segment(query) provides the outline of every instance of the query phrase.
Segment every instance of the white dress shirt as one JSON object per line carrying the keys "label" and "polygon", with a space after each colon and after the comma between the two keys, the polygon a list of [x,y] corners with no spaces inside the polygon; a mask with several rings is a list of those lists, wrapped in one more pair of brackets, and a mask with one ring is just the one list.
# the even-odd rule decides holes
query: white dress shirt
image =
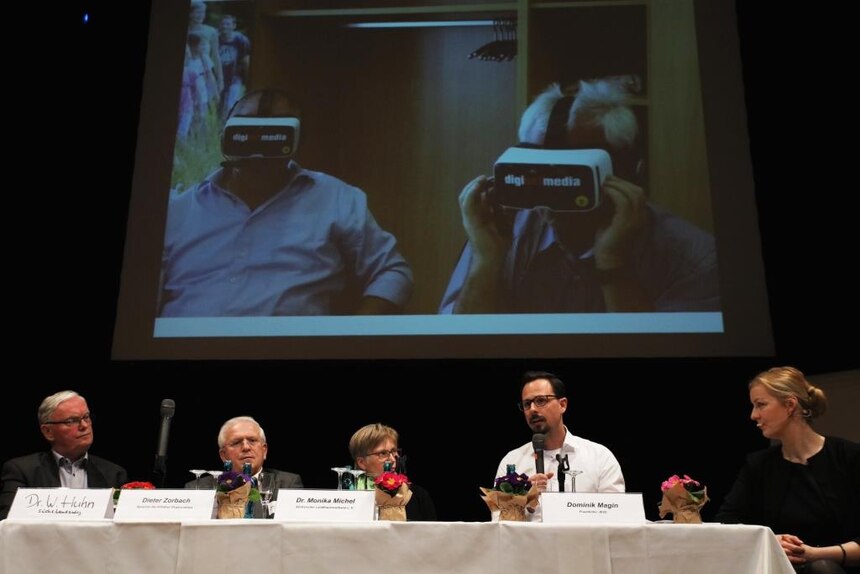
{"label": "white dress shirt", "polygon": [[[545,473],[553,472],[554,476],[548,481],[547,491],[554,492],[559,491],[557,454],[568,455],[569,470],[580,472],[575,477],[576,492],[625,492],[625,483],[619,463],[610,450],[602,445],[574,435],[567,431],[561,449],[544,450],[544,463]],[[515,464],[517,474],[525,474],[529,477],[536,473],[534,451],[531,441],[509,452],[502,460],[498,468],[496,476],[502,476],[507,473],[507,464]],[[541,521],[542,515],[539,503],[535,513],[525,513],[529,521]],[[566,491],[572,491],[570,475],[565,480]],[[493,519],[498,519],[495,512]]]}

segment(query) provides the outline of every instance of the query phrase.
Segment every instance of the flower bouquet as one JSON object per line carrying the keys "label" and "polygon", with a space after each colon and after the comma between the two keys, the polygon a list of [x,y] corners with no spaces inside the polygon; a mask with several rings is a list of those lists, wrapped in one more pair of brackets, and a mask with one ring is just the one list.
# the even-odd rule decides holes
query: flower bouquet
{"label": "flower bouquet", "polygon": [[491,511],[499,510],[500,514],[499,519],[513,521],[525,521],[525,508],[534,509],[537,505],[539,493],[532,485],[525,474],[518,474],[514,471],[496,478],[492,489],[480,487],[483,499]]}
{"label": "flower bouquet", "polygon": [[376,477],[374,481],[375,487],[375,498],[379,513],[378,519],[392,521],[406,521],[406,506],[411,499],[412,493],[409,487],[409,480],[406,475],[394,472],[387,471]]}
{"label": "flower bouquet", "polygon": [[675,523],[701,523],[700,509],[709,499],[707,495],[707,488],[697,481],[685,474],[682,479],[679,475],[674,475],[662,483],[661,487],[663,498],[659,508],[660,519],[671,513]]}
{"label": "flower bouquet", "polygon": [[118,503],[120,495],[122,489],[156,489],[155,485],[150,482],[142,481],[132,481],[124,484],[118,489],[114,489],[113,494],[113,503],[114,509]]}
{"label": "flower bouquet", "polygon": [[218,477],[216,492],[217,518],[221,519],[234,518],[253,518],[253,502],[260,501],[260,495],[253,478],[249,474],[239,473],[231,470],[223,473]]}

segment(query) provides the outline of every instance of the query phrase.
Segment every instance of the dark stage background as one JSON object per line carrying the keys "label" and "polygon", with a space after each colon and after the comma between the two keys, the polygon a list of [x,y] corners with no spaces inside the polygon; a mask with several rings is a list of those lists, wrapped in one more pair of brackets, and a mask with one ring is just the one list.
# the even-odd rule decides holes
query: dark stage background
{"label": "dark stage background", "polygon": [[[410,476],[432,492],[441,520],[484,520],[487,516],[477,486],[491,484],[499,458],[531,437],[516,404],[519,375],[526,369],[552,370],[568,382],[570,402],[567,423],[574,433],[607,445],[620,460],[630,491],[644,492],[648,518],[656,519],[660,482],[673,473],[687,473],[707,483],[713,500],[703,512],[711,520],[746,453],[766,445],[748,418],[746,383],[760,369],[790,363],[813,375],[857,367],[858,288],[853,278],[858,260],[855,159],[835,143],[848,121],[847,67],[834,72],[851,36],[839,33],[840,18],[787,6],[738,2],[749,128],[776,351],[773,357],[698,359],[532,360],[528,359],[242,362],[111,362],[110,349],[123,246],[147,36],[148,2],[125,3],[121,13],[106,2],[74,2],[53,11],[38,36],[52,57],[25,57],[14,78],[7,120],[25,151],[7,156],[7,166],[19,174],[8,184],[7,225],[25,246],[8,245],[7,291],[7,371],[3,405],[8,439],[0,446],[0,460],[44,448],[34,413],[43,396],[70,387],[87,397],[95,420],[95,453],[125,465],[132,479],[149,479],[157,442],[160,400],[172,397],[177,405],[169,442],[168,486],[178,486],[192,478],[188,468],[218,468],[216,432],[226,417],[253,414],[268,432],[271,466],[301,473],[307,486],[326,488],[336,484],[330,467],[348,462],[347,442],[355,428],[377,420],[396,427],[410,459]],[[79,23],[84,6],[93,10],[94,21],[85,27]],[[773,9],[780,10],[780,27],[774,26]]]}

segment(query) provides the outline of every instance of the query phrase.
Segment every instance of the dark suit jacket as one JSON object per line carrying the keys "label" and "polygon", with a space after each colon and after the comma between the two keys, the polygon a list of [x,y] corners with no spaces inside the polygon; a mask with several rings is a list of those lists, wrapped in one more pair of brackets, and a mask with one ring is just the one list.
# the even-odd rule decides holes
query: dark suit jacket
{"label": "dark suit jacket", "polygon": [[[786,467],[791,464],[784,460],[780,445],[751,454],[715,517],[719,522],[767,525],[778,534],[803,534],[794,531],[791,524],[783,524],[780,518],[781,511],[789,491],[791,472]],[[828,541],[827,544],[839,544],[860,536],[860,458],[860,444],[835,437],[827,436],[823,450],[808,461],[808,467],[822,494],[823,503],[837,528],[842,534],[839,539]]]}
{"label": "dark suit jacket", "polygon": [[[59,470],[53,455],[50,451],[46,451],[12,459],[4,463],[0,475],[0,520],[5,519],[13,502],[18,487],[60,487]],[[128,481],[126,470],[116,464],[90,454],[86,464],[88,484],[89,488],[118,488]]]}
{"label": "dark suit jacket", "polygon": [[[299,489],[304,488],[300,475],[288,472],[264,467],[263,471],[275,474],[275,488],[272,496],[272,500],[277,500],[278,494],[278,489],[282,488],[289,489]],[[210,475],[200,476],[199,485],[199,489],[215,489],[215,479]],[[265,518],[261,503],[255,501],[254,506],[254,518]],[[195,489],[197,484],[196,479],[185,483],[185,489]]]}

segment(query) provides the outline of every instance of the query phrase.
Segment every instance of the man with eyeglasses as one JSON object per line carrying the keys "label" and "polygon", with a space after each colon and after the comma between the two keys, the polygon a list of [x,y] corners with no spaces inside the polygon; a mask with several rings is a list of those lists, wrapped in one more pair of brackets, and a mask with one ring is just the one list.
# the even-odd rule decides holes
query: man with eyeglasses
{"label": "man with eyeglasses", "polygon": [[[249,416],[239,416],[230,419],[223,424],[218,434],[219,455],[223,463],[231,460],[233,471],[241,472],[245,463],[251,464],[251,475],[258,478],[261,472],[268,453],[268,447],[265,432],[257,421]],[[279,488],[296,489],[304,488],[300,475],[266,467],[265,473],[274,475],[272,500],[276,502]],[[185,488],[215,488],[215,479],[210,474],[199,479],[187,482]],[[266,514],[260,502],[254,502],[254,518],[265,518]]]}
{"label": "man with eyeglasses", "polygon": [[[625,492],[625,483],[619,463],[609,449],[604,446],[572,434],[564,424],[563,417],[568,405],[564,383],[555,374],[539,371],[529,371],[522,376],[521,400],[518,404],[532,433],[542,433],[545,437],[543,458],[546,473],[536,473],[536,454],[531,441],[507,454],[500,463],[496,477],[507,474],[507,465],[515,464],[517,474],[526,474],[540,492],[560,490],[556,469],[566,456],[565,473],[572,478],[567,483],[567,490],[582,492]],[[541,510],[539,505],[535,512],[526,516],[530,520],[540,521]]]}
{"label": "man with eyeglasses", "polygon": [[68,390],[59,392],[45,398],[38,409],[38,417],[41,433],[51,446],[51,450],[12,459],[4,463],[0,475],[0,519],[6,519],[18,487],[118,488],[127,481],[127,474],[125,469],[109,461],[92,455],[88,452],[93,442],[93,428],[91,416],[86,400],[76,392]]}
{"label": "man with eyeglasses", "polygon": [[[384,471],[385,462],[391,462],[391,471],[404,473],[402,451],[398,446],[399,433],[393,428],[379,423],[367,424],[355,432],[349,442],[349,450],[356,469],[364,470],[366,474],[360,476],[357,485],[359,489],[375,489],[373,479]],[[406,516],[408,521],[437,521],[435,506],[427,490],[410,481],[412,496],[406,506]]]}

